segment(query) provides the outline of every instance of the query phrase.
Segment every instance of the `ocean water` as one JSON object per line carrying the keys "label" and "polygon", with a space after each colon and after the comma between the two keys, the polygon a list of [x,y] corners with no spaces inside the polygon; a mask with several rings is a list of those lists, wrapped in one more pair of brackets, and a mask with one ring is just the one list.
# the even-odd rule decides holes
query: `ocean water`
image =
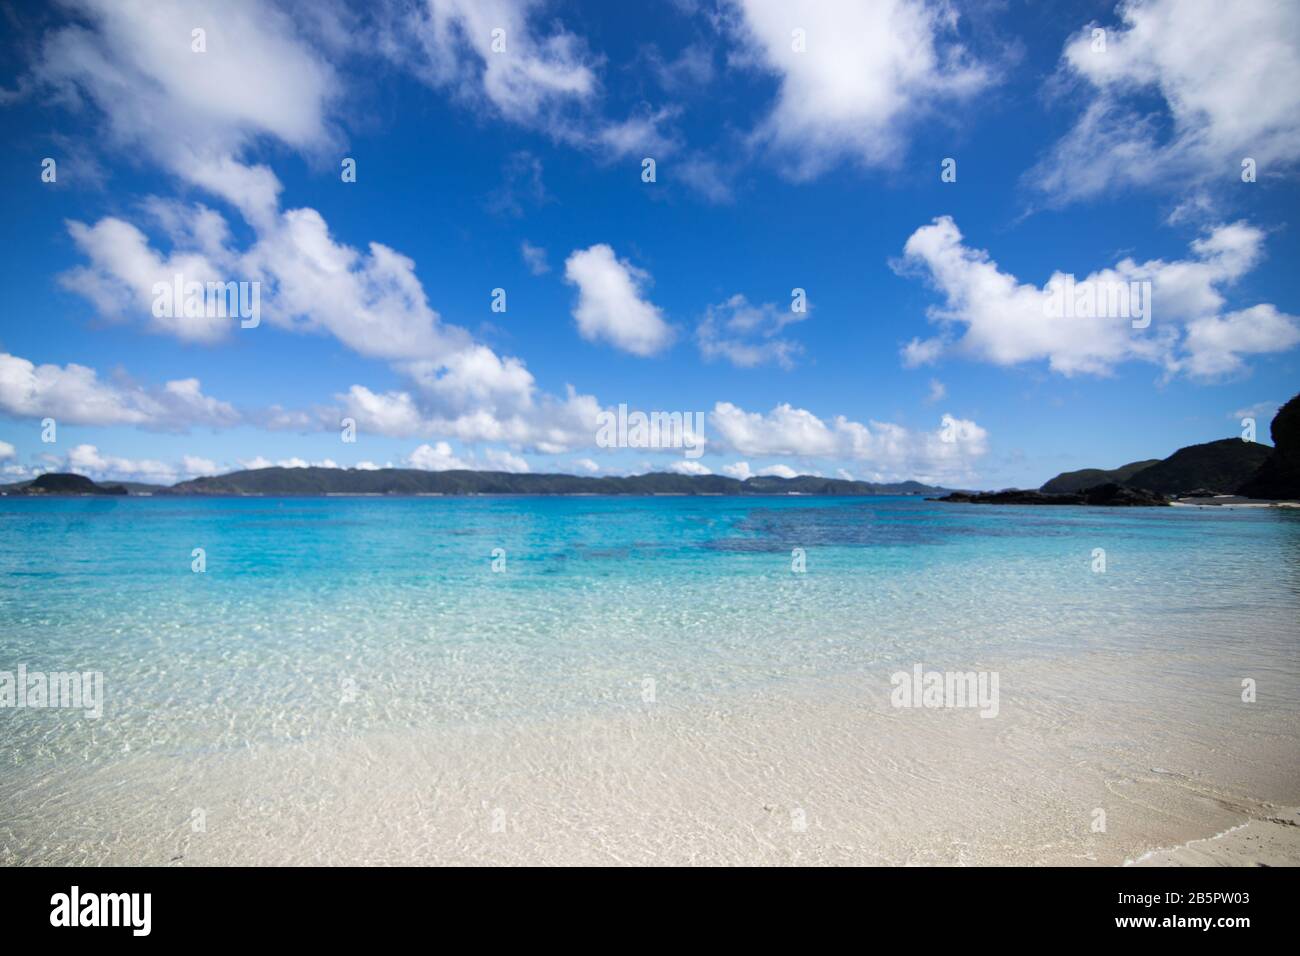
{"label": "ocean water", "polygon": [[[732,691],[912,666],[967,667],[987,656],[1052,657],[1102,650],[1135,653],[1241,648],[1293,678],[1300,639],[1300,512],[1281,510],[1013,508],[941,504],[913,497],[476,498],[152,498],[0,499],[0,670],[102,672],[103,717],[33,709],[0,711],[0,752],[11,767],[70,756],[92,763],[145,752],[182,756],[260,744],[397,729],[528,721],[643,707],[648,696],[668,706],[706,703]],[[194,548],[205,550],[206,571],[192,571]],[[1094,549],[1104,549],[1105,571],[1099,574]],[[791,570],[801,548],[806,571]]]}

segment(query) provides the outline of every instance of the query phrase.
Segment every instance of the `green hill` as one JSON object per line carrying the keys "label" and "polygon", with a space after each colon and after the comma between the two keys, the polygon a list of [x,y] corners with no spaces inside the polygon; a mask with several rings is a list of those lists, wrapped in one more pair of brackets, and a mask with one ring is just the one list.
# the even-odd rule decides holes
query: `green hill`
{"label": "green hill", "polygon": [[41,475],[31,481],[13,489],[10,493],[21,495],[128,495],[127,489],[117,484],[101,485],[87,477],[72,473],[63,473],[50,472]]}
{"label": "green hill", "polygon": [[1085,469],[1063,473],[1050,480],[1041,487],[1040,491],[1050,494],[1066,494],[1075,493],[1104,484],[1125,484],[1130,477],[1136,473],[1159,463],[1160,459],[1150,459],[1127,464],[1113,470],[1093,469]]}
{"label": "green hill", "polygon": [[1040,491],[1053,494],[1074,494],[1099,485],[1111,483],[1134,489],[1141,489],[1169,496],[1177,496],[1196,490],[1206,490],[1222,494],[1233,494],[1247,482],[1273,454],[1273,447],[1231,438],[1184,447],[1165,459],[1134,462],[1114,470],[1086,469],[1063,473],[1044,484]]}
{"label": "green hill", "polygon": [[1259,443],[1230,438],[1183,448],[1162,461],[1130,476],[1124,484],[1132,488],[1140,488],[1167,495],[1180,495],[1200,488],[1223,494],[1232,494],[1253,476],[1274,449]]}

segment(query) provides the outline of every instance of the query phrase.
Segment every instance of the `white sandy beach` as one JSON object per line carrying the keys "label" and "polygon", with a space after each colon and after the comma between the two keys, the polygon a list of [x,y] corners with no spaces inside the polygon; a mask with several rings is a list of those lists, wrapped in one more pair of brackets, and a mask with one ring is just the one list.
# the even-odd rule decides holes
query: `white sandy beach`
{"label": "white sandy beach", "polygon": [[[1197,659],[1160,660],[1096,654],[1063,661],[973,662],[1001,673],[1001,711],[994,720],[966,711],[894,709],[889,704],[887,675],[739,695],[712,709],[675,708],[669,685],[645,711],[524,726],[391,733],[185,757],[131,756],[89,772],[74,765],[35,767],[0,830],[0,861],[9,864],[832,864],[1279,865],[1300,863],[1295,809],[1300,803],[1300,741],[1293,676],[1262,675],[1265,688],[1288,682],[1287,698],[1242,704],[1235,683]],[[1105,832],[1094,831],[1099,809],[1105,812]]]}

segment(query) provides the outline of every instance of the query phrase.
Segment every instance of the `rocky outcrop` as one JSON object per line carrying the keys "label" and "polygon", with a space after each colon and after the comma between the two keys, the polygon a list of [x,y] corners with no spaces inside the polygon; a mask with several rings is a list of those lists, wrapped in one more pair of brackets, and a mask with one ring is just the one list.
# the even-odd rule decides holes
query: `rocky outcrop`
{"label": "rocky outcrop", "polygon": [[1133,489],[1113,483],[1106,483],[1076,493],[1048,494],[1034,490],[1011,489],[995,492],[955,492],[943,497],[929,500],[960,503],[1014,505],[1081,505],[1114,507],[1137,506],[1166,506],[1170,502],[1162,495],[1139,489]]}
{"label": "rocky outcrop", "polygon": [[1300,499],[1300,394],[1283,405],[1271,423],[1270,432],[1274,447],[1272,452],[1255,473],[1238,488],[1238,493],[1251,498],[1266,499]]}

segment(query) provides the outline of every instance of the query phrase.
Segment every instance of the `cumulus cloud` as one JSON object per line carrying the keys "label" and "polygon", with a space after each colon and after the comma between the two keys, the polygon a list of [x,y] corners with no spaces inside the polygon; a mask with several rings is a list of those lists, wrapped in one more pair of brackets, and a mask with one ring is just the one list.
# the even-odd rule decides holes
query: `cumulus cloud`
{"label": "cumulus cloud", "polygon": [[[334,240],[323,218],[314,209],[295,209],[267,218],[256,242],[243,251],[220,243],[230,232],[224,219],[200,204],[188,210],[170,209],[174,246],[168,254],[155,250],[137,226],[110,216],[91,226],[70,221],[69,232],[90,263],[67,272],[63,284],[89,298],[103,314],[115,317],[143,314],[152,329],[190,342],[213,343],[239,330],[248,335],[259,334],[255,328],[240,330],[238,318],[173,315],[153,309],[155,284],[171,285],[178,274],[184,282],[256,282],[261,315],[272,325],[291,331],[327,332],[359,354],[381,358],[442,357],[468,345],[472,338],[463,329],[441,323],[439,315],[430,306],[411,259],[382,244],[371,243],[366,253]],[[191,222],[176,226],[187,215]]]}
{"label": "cumulus cloud", "polygon": [[[268,321],[285,329],[328,332],[360,354],[384,358],[435,358],[465,345],[470,337],[462,330],[439,324],[409,258],[378,242],[360,250],[334,240],[322,216],[313,209],[280,210],[280,183],[269,167],[248,165],[241,157],[255,142],[267,137],[314,156],[334,143],[328,116],[342,89],[330,63],[304,32],[313,23],[326,35],[336,7],[311,18],[292,18],[265,0],[161,6],[141,0],[71,0],[84,22],[52,30],[45,38],[32,71],[33,83],[75,104],[90,101],[101,112],[111,145],[139,152],[183,180],[232,204],[252,227],[256,240],[242,249],[230,241],[231,230],[223,217],[208,208],[149,200],[145,206],[171,242],[168,252],[153,246],[140,226],[112,216],[93,224],[69,222],[70,235],[89,262],[64,274],[63,281],[110,317],[145,315],[150,328],[190,342],[213,343],[231,334],[231,319],[152,313],[153,287],[181,275],[186,282],[257,282]],[[207,52],[191,52],[189,33],[200,22],[206,31]]]}
{"label": "cumulus cloud", "polygon": [[462,470],[469,468],[467,463],[455,455],[449,443],[444,441],[440,441],[432,445],[423,444],[414,449],[405,461],[408,467],[431,471]]}
{"label": "cumulus cloud", "polygon": [[[1056,204],[1112,191],[1118,185],[1157,187],[1167,183],[1240,182],[1242,158],[1254,158],[1262,177],[1290,170],[1300,158],[1300,6],[1282,1],[1234,5],[1229,13],[1218,0],[1127,0],[1116,7],[1120,24],[1088,24],[1064,46],[1061,63],[1063,76],[1088,92],[1086,106],[1073,127],[1027,176],[1027,181]],[[1096,29],[1106,30],[1104,50],[1093,40]]]}
{"label": "cumulus cloud", "polygon": [[185,454],[179,462],[169,462],[153,459],[134,459],[103,453],[96,445],[83,443],[75,446],[61,459],[52,456],[47,462],[54,470],[81,474],[98,481],[131,481],[167,485],[190,478],[218,473],[226,470],[209,459]]}
{"label": "cumulus cloud", "polygon": [[709,306],[697,329],[697,343],[703,357],[710,360],[722,358],[739,367],[748,368],[771,363],[788,369],[793,366],[795,357],[802,352],[801,344],[780,335],[786,326],[807,319],[809,312],[799,313],[770,303],[751,305],[743,294],[735,294],[721,304]]}
{"label": "cumulus cloud", "polygon": [[532,0],[429,0],[416,6],[406,21],[425,54],[418,67],[424,78],[435,85],[443,86],[472,101],[486,101],[506,119],[529,126],[568,101],[588,99],[597,92],[598,84],[592,65],[594,61],[578,36],[556,27],[548,34],[535,33],[531,21]]}
{"label": "cumulus cloud", "polygon": [[[809,179],[844,159],[873,167],[897,164],[907,145],[909,127],[921,115],[968,100],[991,83],[991,70],[974,60],[954,37],[956,16],[950,4],[921,0],[731,0],[735,30],[745,49],[741,59],[776,74],[781,79],[774,108],[755,132],[756,141],[769,145],[795,179]],[[805,51],[797,51],[794,30],[804,30]]]}
{"label": "cumulus cloud", "polygon": [[675,115],[673,108],[643,109],[623,119],[610,119],[602,115],[600,83],[596,72],[601,61],[587,49],[585,42],[554,19],[541,26],[538,0],[424,0],[403,10],[390,25],[383,47],[389,56],[435,88],[446,89],[467,105],[485,109],[507,121],[545,134],[556,141],[615,158],[651,148],[662,156],[674,146],[673,136],[660,127]]}
{"label": "cumulus cloud", "polygon": [[673,329],[663,319],[661,309],[644,298],[644,288],[650,281],[649,274],[626,261],[618,259],[610,246],[602,243],[572,253],[567,259],[565,269],[566,281],[578,287],[578,300],[573,312],[580,334],[590,341],[604,341],[622,350],[641,356],[653,355],[665,349],[674,337]]}
{"label": "cumulus cloud", "polygon": [[1134,329],[1132,318],[1112,309],[1102,317],[1062,317],[1049,312],[1050,296],[1067,287],[1067,276],[1058,270],[1041,289],[1001,270],[987,252],[967,246],[954,220],[944,216],[917,230],[907,241],[900,271],[916,268],[944,295],[945,305],[930,309],[930,318],[944,329],[939,337],[911,342],[903,349],[903,364],[917,365],[949,352],[1003,366],[1043,360],[1061,374],[1108,374],[1120,363],[1135,360],[1159,364],[1170,375],[1182,372],[1197,378],[1218,378],[1245,370],[1244,356],[1286,351],[1300,342],[1300,321],[1267,303],[1225,313],[1225,289],[1251,271],[1263,256],[1264,232],[1244,222],[1218,226],[1191,244],[1191,256],[1183,260],[1138,262],[1130,258],[1076,281],[1076,288],[1105,289],[1150,282],[1150,327]]}
{"label": "cumulus cloud", "polygon": [[413,450],[405,461],[407,467],[431,471],[460,470],[483,470],[522,473],[530,472],[530,468],[526,460],[503,449],[488,448],[481,459],[473,455],[463,458],[455,453],[449,442],[439,441],[432,444],[422,444]]}
{"label": "cumulus cloud", "polygon": [[[233,3],[204,0],[182,5],[153,3],[148,0],[70,0],[69,5],[84,21],[52,31],[45,38],[32,73],[36,82],[74,103],[90,99],[106,116],[109,136],[117,146],[143,150],[160,165],[235,204],[250,221],[260,221],[275,211],[280,185],[268,168],[244,164],[238,156],[257,136],[270,135],[296,148],[320,147],[332,141],[326,113],[341,87],[329,63],[301,39],[293,20],[273,4],[256,0]],[[197,24],[205,25],[207,51],[201,55],[191,51],[190,34]]]}
{"label": "cumulus cloud", "polygon": [[190,455],[184,455],[181,462],[182,468],[187,474],[197,476],[211,476],[216,474],[221,470],[221,466],[211,459]]}
{"label": "cumulus cloud", "polygon": [[249,459],[240,459],[238,463],[242,469],[255,470],[276,467],[290,469],[299,469],[312,467],[337,469],[341,467],[337,462],[328,458],[322,460],[310,461],[296,456],[284,459],[272,460],[259,455]]}
{"label": "cumulus cloud", "polygon": [[[839,415],[827,422],[809,411],[782,402],[769,413],[749,412],[729,402],[718,402],[709,416],[720,449],[748,456],[786,456],[807,459],[818,458],[860,462],[875,481],[910,477],[930,481],[951,480],[970,475],[975,462],[987,452],[987,432],[975,422],[944,415],[938,428],[930,432],[915,432],[895,424],[872,421],[864,424]],[[746,474],[749,464],[742,463]]]}
{"label": "cumulus cloud", "polygon": [[712,474],[712,470],[698,461],[690,460],[683,460],[670,463],[668,470],[673,473],[684,475],[697,476],[703,476]]}
{"label": "cumulus cloud", "polygon": [[554,454],[592,446],[595,437],[600,406],[594,397],[579,394],[570,386],[563,397],[543,393],[529,394],[525,402],[510,411],[485,405],[458,412],[446,408],[417,391],[396,390],[380,393],[355,384],[346,392],[336,396],[340,406],[321,413],[322,422],[336,423],[343,417],[355,418],[359,431],[400,438],[421,437],[445,437],[468,443],[498,442],[547,454]]}
{"label": "cumulus cloud", "polygon": [[49,416],[61,424],[88,425],[132,425],[159,430],[182,431],[194,426],[229,427],[239,423],[242,416],[232,405],[203,394],[198,378],[169,381],[160,389],[145,388],[129,381],[109,382],[101,380],[95,369],[72,363],[62,366],[52,364],[36,365],[27,359],[0,352],[0,412],[16,418],[42,419]]}
{"label": "cumulus cloud", "polygon": [[[346,402],[384,434],[434,435],[445,424],[447,436],[568,448],[576,425],[592,401],[539,394],[522,361],[496,355],[460,327],[445,323],[431,305],[412,259],[376,241],[362,250],[337,240],[316,209],[279,209],[279,183],[267,167],[244,165],[239,156],[254,140],[268,135],[309,154],[330,141],[328,113],[337,91],[334,73],[302,34],[304,22],[328,23],[334,9],[297,25],[260,0],[249,0],[212,14],[208,52],[201,57],[188,51],[191,14],[180,10],[149,20],[144,3],[110,4],[86,2],[87,24],[52,33],[35,75],[69,97],[87,97],[100,108],[118,146],[145,146],[145,154],[199,188],[234,204],[251,228],[251,241],[240,244],[225,216],[205,206],[151,199],[143,205],[159,239],[151,240],[141,225],[116,217],[68,226],[87,263],[66,273],[62,280],[111,318],[143,317],[149,329],[190,342],[210,345],[235,334],[265,334],[268,328],[330,335],[360,355],[392,361],[415,389],[379,395],[357,385]],[[461,31],[499,12],[513,64],[485,64],[486,90],[502,103],[523,108],[519,95],[538,101],[583,88],[564,79],[567,39],[533,42],[521,27],[528,4],[443,4],[428,13],[450,31],[448,42],[468,41]],[[178,275],[186,282],[257,282],[264,327],[242,330],[230,319],[152,314],[153,287]],[[320,428],[331,409],[309,412],[272,408],[255,416],[266,428]],[[155,63],[169,64],[175,47],[200,64],[152,72]],[[129,408],[109,416],[122,423],[144,422],[151,416]],[[154,123],[183,115],[185,120],[164,131]],[[237,50],[251,50],[267,56],[248,62]],[[220,68],[209,78],[202,62],[216,62]],[[171,35],[176,15],[186,28]]]}

